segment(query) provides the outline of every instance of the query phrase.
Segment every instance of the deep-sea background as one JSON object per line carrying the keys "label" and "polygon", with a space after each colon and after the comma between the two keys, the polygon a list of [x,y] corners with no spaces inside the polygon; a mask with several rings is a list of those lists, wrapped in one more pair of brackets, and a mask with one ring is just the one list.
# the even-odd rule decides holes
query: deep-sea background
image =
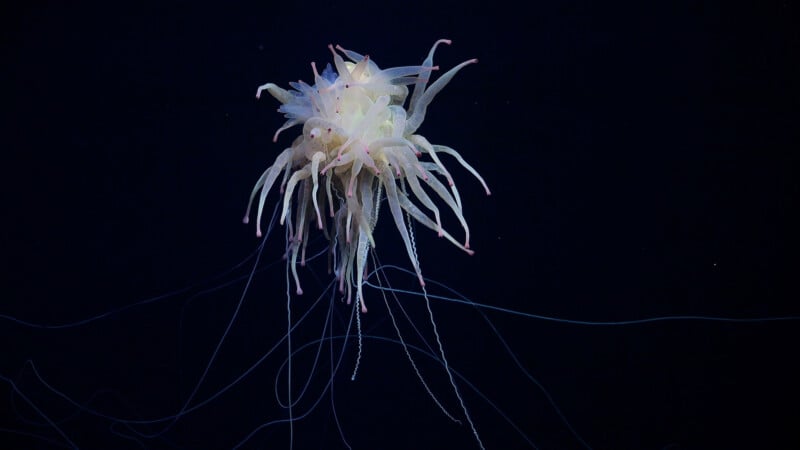
{"label": "deep-sea background", "polygon": [[[424,230],[418,232],[423,272],[483,302],[561,318],[616,320],[675,314],[753,317],[797,313],[797,271],[798,127],[798,6],[790,2],[726,3],[673,2],[658,6],[624,2],[609,4],[576,1],[532,6],[528,13],[502,3],[478,7],[451,2],[420,5],[270,2],[235,6],[207,3],[171,3],[158,6],[34,3],[6,14],[2,40],[4,103],[2,267],[2,313],[47,323],[75,320],[207,278],[239,261],[256,246],[253,229],[239,223],[252,183],[281,147],[270,140],[280,122],[273,99],[253,100],[256,85],[311,77],[309,61],[329,61],[328,42],[370,54],[382,67],[419,63],[435,39],[449,37],[454,45],[439,50],[436,61],[444,68],[476,56],[481,62],[464,70],[435,100],[421,133],[460,151],[489,181],[494,195],[486,199],[468,173],[455,170],[477,254],[471,259]],[[791,365],[791,342],[797,340],[796,324],[737,325],[693,322],[614,328],[580,327],[492,315],[523,362],[548,389],[581,435],[597,448],[727,447],[797,447],[797,369]],[[61,333],[36,331],[1,322],[5,351],[0,374],[15,377],[29,357],[61,388],[84,400],[99,388],[111,385],[126,398],[175,398],[168,390],[176,365],[184,366],[183,382],[189,385],[220,333],[236,298],[234,289],[193,310],[203,312],[178,324],[182,303],[137,309],[86,328]],[[468,430],[448,423],[422,392],[399,349],[374,344],[364,358],[360,384],[342,388],[340,412],[347,410],[348,439],[358,448],[382,435],[386,447],[416,445],[473,445]],[[543,448],[577,446],[542,395],[516,372],[478,319],[464,308],[438,304],[436,312],[451,358]],[[264,277],[236,338],[242,352],[228,351],[213,382],[242,371],[285,320],[280,284]],[[199,414],[174,431],[178,445],[229,446],[267,416]],[[471,401],[489,449],[521,444],[478,399]],[[338,440],[324,407],[319,416],[298,425],[298,440]],[[382,227],[378,250],[385,261],[405,262],[392,227]],[[265,405],[273,401],[271,368],[242,388]],[[21,428],[18,399],[0,401],[1,427]],[[242,410],[239,395],[220,402],[220,410]],[[46,399],[23,370],[20,384]],[[286,438],[280,427],[253,443]],[[119,442],[109,430],[92,430],[98,438]]]}

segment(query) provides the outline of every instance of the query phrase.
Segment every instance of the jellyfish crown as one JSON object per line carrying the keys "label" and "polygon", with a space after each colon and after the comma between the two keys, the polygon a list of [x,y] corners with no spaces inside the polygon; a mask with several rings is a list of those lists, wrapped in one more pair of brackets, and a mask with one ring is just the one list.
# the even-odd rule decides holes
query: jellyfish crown
{"label": "jellyfish crown", "polygon": [[[438,155],[445,154],[455,159],[479,180],[489,195],[489,190],[482,178],[454,149],[440,145],[433,145],[416,132],[424,119],[427,107],[436,95],[462,67],[478,61],[474,58],[457,65],[428,85],[429,80],[438,67],[432,64],[437,45],[451,43],[443,39],[436,42],[421,65],[381,69],[370,57],[329,44],[335,69],[329,64],[320,73],[313,61],[314,85],[302,81],[290,82],[290,91],[269,82],[257,89],[257,99],[265,90],[282,103],[278,110],[288,119],[273,136],[276,142],[280,133],[296,125],[302,125],[302,132],[261,176],[253,188],[244,222],[248,223],[251,207],[258,193],[257,235],[261,236],[261,219],[267,194],[279,176],[283,201],[280,222],[289,227],[289,258],[298,294],[302,292],[296,270],[297,260],[304,265],[306,237],[312,222],[333,242],[330,246],[341,291],[351,300],[354,286],[358,305],[366,312],[361,290],[368,249],[375,246],[373,234],[384,193],[392,215],[420,282],[424,285],[413,241],[405,222],[404,214],[438,233],[469,254],[469,229],[463,215],[461,200],[452,177]],[[457,217],[465,233],[463,244],[442,228],[440,212],[427,190],[432,191]],[[406,109],[404,105],[408,97],[410,84],[414,88]]]}

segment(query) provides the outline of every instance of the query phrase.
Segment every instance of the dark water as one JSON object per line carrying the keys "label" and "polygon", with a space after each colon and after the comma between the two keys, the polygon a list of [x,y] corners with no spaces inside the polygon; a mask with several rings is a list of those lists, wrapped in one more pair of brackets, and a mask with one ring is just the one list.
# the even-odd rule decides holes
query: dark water
{"label": "dark water", "polygon": [[[321,67],[330,59],[329,42],[367,54],[382,67],[419,64],[436,38],[454,40],[438,50],[436,61],[444,70],[474,56],[481,61],[464,69],[434,101],[419,132],[433,142],[453,146],[485,177],[493,192],[488,198],[471,175],[450,161],[471,229],[472,258],[420,226],[416,235],[423,274],[483,304],[585,324],[517,315],[431,299],[431,305],[450,366],[480,391],[455,378],[465,404],[486,449],[614,449],[800,448],[797,352],[798,320],[742,322],[679,319],[625,325],[614,322],[662,317],[691,316],[746,319],[800,315],[797,304],[800,89],[798,7],[790,1],[753,4],[674,2],[668,4],[565,2],[529,6],[373,2],[368,8],[345,2],[240,5],[181,3],[155,7],[41,4],[6,13],[2,36],[2,239],[0,448],[170,449],[289,448],[289,425],[258,426],[290,417],[274,397],[286,398],[286,282],[281,256],[285,229],[278,227],[266,242],[258,271],[227,336],[195,395],[191,396],[238,305],[254,259],[235,266],[257,249],[254,226],[240,223],[253,182],[299,131],[289,129],[275,145],[270,138],[282,122],[274,98],[253,99],[257,85],[312,79],[311,60]],[[365,336],[357,379],[350,382],[358,351],[356,338],[325,340],[314,370],[318,346],[306,347],[292,359],[292,397],[297,398],[311,373],[307,392],[292,409],[294,448],[418,449],[479,448],[440,362],[412,349],[413,358],[436,397],[462,424],[451,422],[426,393],[399,344]],[[330,277],[324,255],[299,271],[306,294],[292,298],[292,321],[312,312],[291,336],[294,350],[320,339],[330,306],[335,335],[345,331],[351,308],[323,294]],[[363,334],[397,339],[379,290],[366,288],[369,313],[361,317]],[[377,253],[383,263],[410,266],[386,208],[376,231]],[[415,295],[398,296],[412,322],[435,349],[435,339],[424,301]],[[408,344],[425,345],[393,300],[391,304]],[[391,285],[420,292],[412,276],[386,269]],[[330,393],[331,351],[339,365]],[[324,250],[324,238],[309,243],[309,253]],[[446,215],[445,224],[459,236],[457,221]],[[429,282],[429,293],[455,296]],[[479,311],[483,312],[506,342],[509,352]],[[511,353],[547,393],[520,370]]]}

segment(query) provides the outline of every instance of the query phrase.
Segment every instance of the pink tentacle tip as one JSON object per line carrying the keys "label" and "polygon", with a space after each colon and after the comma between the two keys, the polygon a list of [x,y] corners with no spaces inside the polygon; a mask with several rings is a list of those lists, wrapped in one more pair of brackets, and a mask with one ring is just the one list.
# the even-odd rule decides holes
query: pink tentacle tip
{"label": "pink tentacle tip", "polygon": [[362,300],[361,303],[361,312],[365,314],[368,312],[368,311]]}
{"label": "pink tentacle tip", "polygon": [[299,295],[303,295],[303,291],[301,287],[298,286],[296,290],[296,294]]}
{"label": "pink tentacle tip", "polygon": [[475,252],[473,250],[467,249],[466,250],[467,254],[471,256],[473,256]]}
{"label": "pink tentacle tip", "polygon": [[249,216],[244,216],[242,220],[242,223],[245,224],[249,224]]}

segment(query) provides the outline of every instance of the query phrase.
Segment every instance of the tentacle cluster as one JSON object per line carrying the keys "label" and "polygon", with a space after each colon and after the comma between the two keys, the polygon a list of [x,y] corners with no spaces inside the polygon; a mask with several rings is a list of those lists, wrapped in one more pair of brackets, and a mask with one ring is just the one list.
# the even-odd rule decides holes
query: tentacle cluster
{"label": "tentacle cluster", "polygon": [[[366,313],[361,289],[369,248],[375,246],[373,234],[384,192],[390,211],[420,282],[424,284],[403,212],[470,254],[469,229],[462,212],[462,202],[451,175],[440,158],[440,154],[452,157],[477,178],[489,195],[489,189],[479,174],[452,148],[431,143],[415,132],[423,122],[428,105],[461,68],[478,60],[472,59],[455,66],[429,85],[432,73],[438,69],[432,62],[438,44],[450,44],[449,40],[438,40],[421,65],[380,69],[370,56],[330,45],[335,70],[329,65],[320,73],[313,62],[314,85],[301,81],[289,83],[292,89],[286,91],[271,82],[259,87],[256,96],[266,91],[283,104],[278,109],[288,120],[275,134],[274,141],[283,130],[302,124],[302,132],[261,176],[253,188],[244,221],[248,223],[251,207],[258,194],[257,235],[261,237],[261,219],[267,195],[278,179],[283,197],[281,224],[288,224],[290,239],[288,254],[298,293],[302,293],[296,268],[298,260],[304,265],[306,240],[312,222],[331,239],[334,267],[341,291],[345,293],[349,303],[355,290],[357,302]],[[465,234],[463,244],[442,228],[439,208],[428,193],[433,192],[457,217]],[[410,84],[414,91],[405,109]]]}

